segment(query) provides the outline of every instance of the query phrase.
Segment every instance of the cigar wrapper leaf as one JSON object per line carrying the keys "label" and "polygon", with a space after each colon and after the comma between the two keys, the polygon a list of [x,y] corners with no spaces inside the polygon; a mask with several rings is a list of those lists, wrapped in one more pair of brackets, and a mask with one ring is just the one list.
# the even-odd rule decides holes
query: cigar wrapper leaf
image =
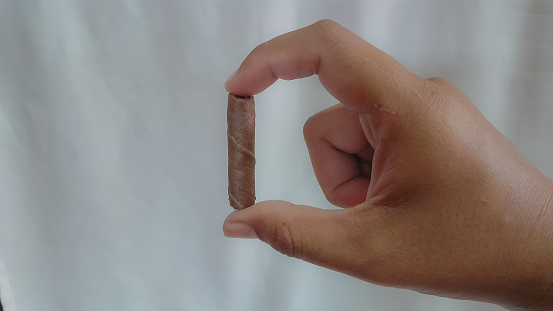
{"label": "cigar wrapper leaf", "polygon": [[230,205],[234,208],[240,210],[255,204],[255,104],[253,96],[236,96],[229,94],[228,97],[227,118],[228,156],[228,192]]}

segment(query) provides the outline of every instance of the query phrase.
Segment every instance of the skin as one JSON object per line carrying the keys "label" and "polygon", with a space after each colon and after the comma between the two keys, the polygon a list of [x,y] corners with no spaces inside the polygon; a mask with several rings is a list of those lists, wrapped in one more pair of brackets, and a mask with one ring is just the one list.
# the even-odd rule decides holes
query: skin
{"label": "skin", "polygon": [[279,201],[265,201],[229,215],[222,226],[227,237],[258,238],[282,253],[377,284],[411,289],[424,293],[456,298],[492,302],[513,310],[553,310],[553,183],[528,162],[485,118],[465,95],[450,82],[437,78],[424,79],[410,72],[393,59],[335,22],[324,20],[307,27],[282,35],[255,48],[224,86],[231,94],[254,95],[263,91],[279,78],[288,80],[317,75],[322,84],[340,103],[311,117],[305,124],[304,135],[317,179],[328,200],[343,210],[326,210]]}

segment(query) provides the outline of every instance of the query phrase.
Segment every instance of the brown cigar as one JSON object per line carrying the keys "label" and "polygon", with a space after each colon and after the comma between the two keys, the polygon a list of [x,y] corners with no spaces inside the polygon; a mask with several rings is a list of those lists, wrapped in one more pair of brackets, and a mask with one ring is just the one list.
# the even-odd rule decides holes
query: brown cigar
{"label": "brown cigar", "polygon": [[228,177],[229,181],[228,190],[230,205],[234,208],[240,210],[255,204],[255,155],[254,151],[255,139],[255,104],[253,96],[236,96],[229,94],[228,97],[227,120],[228,126],[227,134],[228,138]]}

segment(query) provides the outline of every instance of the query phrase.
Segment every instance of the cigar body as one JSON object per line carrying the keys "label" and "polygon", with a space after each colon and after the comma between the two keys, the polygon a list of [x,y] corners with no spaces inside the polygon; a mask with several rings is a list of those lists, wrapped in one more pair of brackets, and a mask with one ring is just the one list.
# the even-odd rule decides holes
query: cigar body
{"label": "cigar body", "polygon": [[244,97],[228,94],[227,120],[228,154],[228,187],[229,201],[231,206],[236,209],[242,209],[250,206],[255,203],[255,155],[254,151],[255,141],[255,104],[253,96]]}

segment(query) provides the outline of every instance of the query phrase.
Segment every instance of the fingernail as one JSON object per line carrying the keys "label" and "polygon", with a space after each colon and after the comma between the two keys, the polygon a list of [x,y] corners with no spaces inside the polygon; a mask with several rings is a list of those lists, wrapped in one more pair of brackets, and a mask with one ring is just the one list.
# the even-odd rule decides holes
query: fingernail
{"label": "fingernail", "polygon": [[225,223],[223,227],[223,230],[226,237],[235,238],[257,238],[257,235],[253,228],[248,225],[244,223]]}
{"label": "fingernail", "polygon": [[224,85],[225,89],[229,90],[228,89],[228,85],[229,85],[236,74],[238,70],[235,70],[231,75],[226,81]]}

